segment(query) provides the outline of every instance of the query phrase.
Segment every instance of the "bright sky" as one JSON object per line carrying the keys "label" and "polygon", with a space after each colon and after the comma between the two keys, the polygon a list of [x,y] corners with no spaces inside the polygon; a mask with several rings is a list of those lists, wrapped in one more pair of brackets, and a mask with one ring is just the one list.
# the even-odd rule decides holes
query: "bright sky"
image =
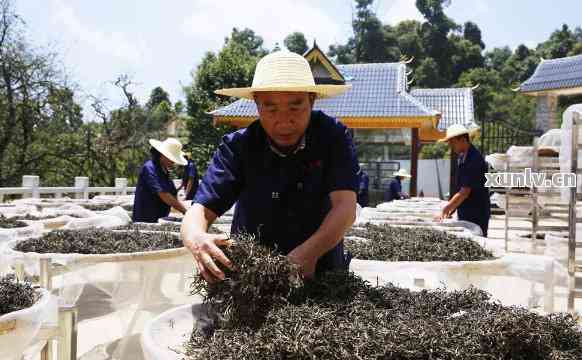
{"label": "bright sky", "polygon": [[[272,48],[276,42],[282,43],[285,36],[294,31],[302,31],[311,43],[314,38],[325,51],[331,43],[346,41],[351,32],[352,1],[348,0],[174,0],[170,1],[152,0],[102,0],[98,1],[80,0],[16,0],[16,7],[27,23],[29,38],[37,45],[51,45],[61,54],[62,60],[72,79],[77,82],[84,93],[108,97],[113,103],[120,102],[120,96],[109,83],[122,73],[130,74],[136,83],[135,92],[143,103],[154,86],[161,86],[170,93],[172,102],[183,98],[181,86],[191,82],[191,73],[207,50],[219,50],[233,27],[249,27],[265,39],[267,48]],[[548,38],[551,32],[566,23],[573,27],[581,25],[582,0],[559,0],[552,2],[544,0],[453,0],[446,13],[458,23],[470,20],[480,25],[487,48],[507,45],[513,47],[522,43],[532,46]],[[415,0],[376,0],[377,13],[384,22],[394,24],[403,19],[422,19],[414,6]]]}

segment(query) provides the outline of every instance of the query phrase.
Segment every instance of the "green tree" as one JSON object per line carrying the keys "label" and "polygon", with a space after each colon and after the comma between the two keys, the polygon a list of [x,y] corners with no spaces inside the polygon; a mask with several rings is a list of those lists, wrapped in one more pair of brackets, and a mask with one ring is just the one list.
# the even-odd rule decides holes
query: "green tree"
{"label": "green tree", "polygon": [[437,143],[430,144],[423,144],[419,155],[420,159],[445,159],[450,157],[450,153],[449,146],[445,143]]}
{"label": "green tree", "polygon": [[443,86],[445,81],[440,74],[438,65],[436,61],[430,57],[426,57],[421,63],[416,70],[415,73],[416,84],[420,87],[431,88],[437,88]]}
{"label": "green tree", "polygon": [[162,87],[158,86],[159,87],[156,87],[151,91],[149,99],[146,104],[146,108],[149,110],[153,110],[154,109],[160,104],[164,102],[171,104],[169,97],[169,95]]}
{"label": "green tree", "polygon": [[451,80],[456,82],[463,72],[475,68],[480,68],[484,66],[485,59],[482,55],[480,46],[464,38],[461,38],[457,36],[451,36],[450,41],[453,48],[453,54],[450,61],[452,67],[451,72]]}
{"label": "green tree", "polygon": [[356,0],[356,13],[352,22],[353,35],[345,45],[337,44],[330,46],[328,54],[339,63],[368,63],[389,62],[398,61],[401,54],[398,45],[398,40],[392,28],[388,26],[384,26],[375,13],[373,9],[374,0]]}
{"label": "green tree", "polygon": [[482,40],[482,34],[480,29],[476,23],[470,21],[463,24],[463,38],[478,46],[483,50],[486,46]]}
{"label": "green tree", "polygon": [[511,49],[507,46],[503,47],[495,48],[485,54],[485,65],[490,68],[497,70],[497,71],[501,71],[505,63],[512,55]]}
{"label": "green tree", "polygon": [[200,172],[204,171],[222,136],[231,129],[225,126],[213,127],[212,119],[208,112],[227,104],[233,100],[217,96],[213,91],[222,88],[249,86],[252,81],[253,73],[259,58],[246,47],[232,40],[227,40],[218,54],[209,52],[198,66],[193,76],[192,84],[185,88],[187,103],[187,127],[190,133],[187,148],[192,152],[192,157]]}
{"label": "green tree", "polygon": [[225,43],[232,42],[246,48],[250,55],[257,57],[262,57],[269,53],[263,46],[264,42],[263,38],[255,34],[253,30],[246,28],[242,30],[238,30],[235,26],[232,31],[229,37],[225,39]]}
{"label": "green tree", "polygon": [[286,37],[284,40],[284,44],[287,49],[292,52],[302,55],[308,50],[308,46],[307,41],[304,34],[300,32],[294,32]]}

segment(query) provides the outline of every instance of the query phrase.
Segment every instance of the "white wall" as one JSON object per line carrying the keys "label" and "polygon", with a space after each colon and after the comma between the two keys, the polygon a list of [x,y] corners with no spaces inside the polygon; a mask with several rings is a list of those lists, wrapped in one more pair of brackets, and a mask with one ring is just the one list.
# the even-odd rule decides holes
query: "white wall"
{"label": "white wall", "polygon": [[[424,159],[418,161],[418,177],[417,184],[418,194],[422,189],[425,197],[439,197],[439,192],[438,179],[440,179],[440,184],[443,197],[448,193],[449,189],[450,171],[450,159]],[[400,160],[400,166],[410,172],[410,160]],[[403,184],[403,190],[409,192],[410,181],[405,181]]]}

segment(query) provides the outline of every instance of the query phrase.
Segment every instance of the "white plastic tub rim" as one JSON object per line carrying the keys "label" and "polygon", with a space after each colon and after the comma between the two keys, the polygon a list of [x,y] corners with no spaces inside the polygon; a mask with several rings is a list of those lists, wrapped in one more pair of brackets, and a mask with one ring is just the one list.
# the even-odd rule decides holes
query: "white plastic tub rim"
{"label": "white plastic tub rim", "polygon": [[42,234],[44,227],[42,224],[29,224],[25,227],[5,229],[4,228],[0,229],[0,244],[14,239],[25,239],[38,236]]}
{"label": "white plastic tub rim", "polygon": [[34,290],[39,294],[39,298],[31,307],[0,316],[0,359],[6,360],[11,359],[17,360],[32,342],[38,333],[44,321],[50,316],[56,316],[49,313],[56,310],[53,297],[52,301],[49,292],[40,288]]}
{"label": "white plastic tub rim", "polygon": [[23,267],[26,274],[31,275],[40,275],[40,264],[43,259],[50,260],[53,286],[54,293],[58,294],[62,305],[78,305],[84,290],[87,284],[98,288],[102,297],[104,293],[110,297],[112,306],[118,308],[123,308],[132,303],[138,302],[143,306],[168,300],[161,295],[167,290],[174,294],[183,294],[186,290],[188,277],[193,275],[194,267],[189,251],[184,247],[162,250],[128,253],[106,254],[67,254],[24,252],[15,250],[16,245],[22,240],[13,240],[8,243],[4,252],[5,261],[14,268]]}
{"label": "white plastic tub rim", "polygon": [[[350,266],[351,270],[373,284],[381,285],[387,283],[392,283],[397,286],[413,289],[432,289],[445,287],[449,289],[463,289],[472,286],[489,291],[495,299],[524,297],[520,290],[516,290],[519,294],[512,294],[508,291],[509,281],[519,281],[543,285],[545,297],[549,299],[544,306],[544,311],[553,312],[553,292],[555,287],[567,287],[568,273],[566,268],[550,257],[545,256],[522,254],[506,254],[499,258],[491,260],[450,262],[392,262],[352,259]],[[509,303],[505,305],[513,305],[528,306],[523,300],[518,303]],[[487,288],[495,283],[493,290]]]}
{"label": "white plastic tub rim", "polygon": [[188,341],[195,326],[199,329],[201,329],[212,324],[207,314],[207,309],[201,302],[192,304],[184,305],[167,311],[161,314],[147,323],[141,336],[141,342],[144,355],[146,360],[181,360],[185,358],[185,353],[184,344]]}

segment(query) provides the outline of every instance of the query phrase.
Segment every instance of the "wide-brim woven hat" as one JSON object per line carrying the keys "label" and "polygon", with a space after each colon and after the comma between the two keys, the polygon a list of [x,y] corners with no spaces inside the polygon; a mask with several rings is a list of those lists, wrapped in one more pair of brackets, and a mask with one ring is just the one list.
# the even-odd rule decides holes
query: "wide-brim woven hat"
{"label": "wide-brim woven hat", "polygon": [[406,169],[401,169],[392,175],[395,177],[411,178],[412,176],[410,175]]}
{"label": "wide-brim woven hat", "polygon": [[215,91],[216,94],[253,100],[254,93],[261,92],[303,92],[314,93],[318,99],[334,97],[341,94],[349,89],[352,85],[316,85],[308,61],[300,55],[286,50],[282,50],[267,55],[258,62],[251,87],[219,89]]}
{"label": "wide-brim woven hat", "polygon": [[150,139],[149,144],[155,149],[167,158],[173,162],[179,165],[184,166],[188,163],[184,156],[182,149],[182,145],[180,141],[174,138],[168,138],[162,142],[155,139]]}
{"label": "wide-brim woven hat", "polygon": [[447,128],[446,134],[445,138],[437,140],[439,141],[437,142],[448,142],[449,140],[458,136],[465,135],[465,134],[469,135],[470,131],[464,126],[460,124],[454,124]]}

